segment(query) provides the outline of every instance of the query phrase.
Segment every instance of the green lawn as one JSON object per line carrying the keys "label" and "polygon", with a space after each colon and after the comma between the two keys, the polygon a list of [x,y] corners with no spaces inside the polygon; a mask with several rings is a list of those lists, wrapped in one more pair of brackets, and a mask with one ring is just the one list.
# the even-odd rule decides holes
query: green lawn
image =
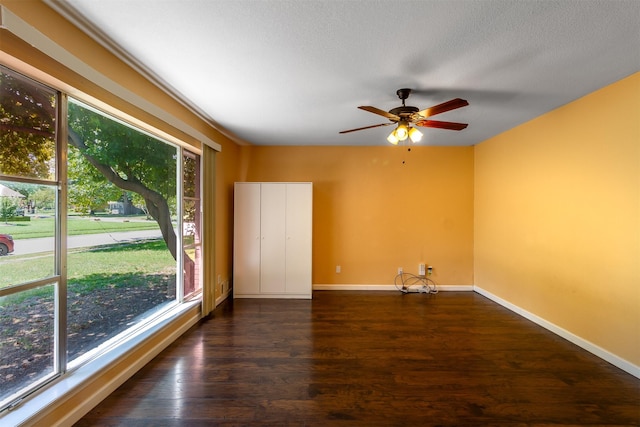
{"label": "green lawn", "polygon": [[[167,249],[163,240],[156,240],[136,243],[119,244],[75,251],[70,252],[68,256],[68,282],[70,287],[87,292],[99,287],[114,285],[112,278],[125,275],[136,279],[129,281],[138,284],[145,283],[145,276],[149,275],[164,274],[170,275],[175,274],[175,261]],[[12,284],[24,282],[25,271],[29,271],[31,277],[45,277],[51,275],[51,258],[38,256],[25,256],[21,257],[6,257],[0,258],[0,288]]]}
{"label": "green lawn", "polygon": [[[158,229],[158,224],[153,220],[147,220],[143,217],[127,218],[119,218],[107,217],[103,218],[83,217],[69,217],[67,223],[68,231],[68,235],[77,235],[139,230]],[[53,217],[44,217],[42,218],[32,217],[30,222],[9,222],[8,224],[0,223],[0,233],[12,235],[14,239],[24,239],[46,237],[53,237],[55,221]]]}

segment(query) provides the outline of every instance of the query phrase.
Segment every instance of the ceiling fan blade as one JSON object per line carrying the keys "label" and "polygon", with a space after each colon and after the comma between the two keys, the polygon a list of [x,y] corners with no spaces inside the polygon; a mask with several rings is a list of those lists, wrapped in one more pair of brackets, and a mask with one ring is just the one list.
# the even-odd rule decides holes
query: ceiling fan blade
{"label": "ceiling fan blade", "polygon": [[399,121],[400,117],[396,115],[380,109],[370,106],[359,106],[358,108],[372,113],[380,115],[394,121]]}
{"label": "ceiling fan blade", "polygon": [[348,133],[361,130],[373,128],[377,127],[386,126],[394,124],[395,123],[382,123],[384,124],[379,124],[353,129],[342,131],[338,132],[341,134]]}
{"label": "ceiling fan blade", "polygon": [[418,126],[442,129],[454,130],[459,131],[464,129],[469,125],[465,123],[446,122],[442,121],[426,120],[422,120],[414,124]]}
{"label": "ceiling fan blade", "polygon": [[337,133],[345,133],[354,132],[358,130],[361,130],[375,128],[382,126],[388,126],[393,124],[395,123],[379,123],[381,124],[377,125],[366,126],[362,128],[358,128],[354,129],[344,130]]}
{"label": "ceiling fan blade", "polygon": [[426,118],[452,110],[463,107],[469,105],[468,101],[460,98],[456,98],[451,100],[435,106],[428,108],[417,113],[420,117]]}

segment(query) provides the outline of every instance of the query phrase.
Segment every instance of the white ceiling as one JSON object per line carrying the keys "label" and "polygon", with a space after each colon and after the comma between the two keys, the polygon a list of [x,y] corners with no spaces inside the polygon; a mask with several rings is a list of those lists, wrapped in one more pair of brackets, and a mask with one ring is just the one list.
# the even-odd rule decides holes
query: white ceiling
{"label": "white ceiling", "polygon": [[[422,144],[447,146],[476,144],[640,70],[640,0],[269,0],[51,0],[47,2],[97,38],[112,44],[204,116],[243,141],[258,145],[385,145],[390,126],[339,135],[338,131],[386,122],[385,118],[356,108],[367,104],[387,111],[402,104],[395,90],[406,87],[415,90],[406,103],[423,109],[458,96],[469,101],[469,106],[439,115],[433,119],[469,123],[469,127],[461,132],[425,128]],[[597,120],[598,111],[584,121]]]}

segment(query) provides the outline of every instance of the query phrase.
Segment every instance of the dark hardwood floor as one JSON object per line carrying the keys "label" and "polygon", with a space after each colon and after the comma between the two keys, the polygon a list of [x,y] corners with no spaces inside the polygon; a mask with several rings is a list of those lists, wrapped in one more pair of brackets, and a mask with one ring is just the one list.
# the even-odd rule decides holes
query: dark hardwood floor
{"label": "dark hardwood floor", "polygon": [[313,300],[238,300],[225,302],[209,319],[200,322],[75,425],[80,426],[461,426],[640,425],[640,380],[473,292],[443,292],[435,295],[377,292],[316,291]]}

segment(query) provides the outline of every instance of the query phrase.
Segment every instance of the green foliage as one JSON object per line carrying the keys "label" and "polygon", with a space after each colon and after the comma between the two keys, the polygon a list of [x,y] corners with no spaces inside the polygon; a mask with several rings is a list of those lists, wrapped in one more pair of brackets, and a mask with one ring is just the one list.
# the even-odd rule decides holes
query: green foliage
{"label": "green foliage", "polygon": [[17,209],[17,205],[10,198],[6,197],[0,197],[0,219],[6,223],[8,222],[9,218],[13,217]]}
{"label": "green foliage", "polygon": [[[138,284],[147,284],[150,276],[160,274],[170,275],[175,274],[175,262],[166,247],[165,243],[161,240],[154,240],[134,243],[111,245],[105,248],[98,248],[90,250],[84,249],[69,254],[69,287],[73,288],[74,292],[89,292],[94,289],[111,285],[119,282],[116,278],[120,275],[126,275],[131,279],[122,283],[134,282]],[[23,269],[42,271],[42,277],[46,276],[49,272],[51,260],[45,257],[23,257],[0,262],[0,275],[3,283],[19,283],[24,279]],[[16,298],[22,298],[36,294],[43,291],[35,290],[17,294]],[[15,299],[4,298],[1,303],[16,303]],[[130,278],[137,277],[135,281]]]}
{"label": "green foliage", "polygon": [[87,161],[77,148],[69,145],[68,154],[68,177],[69,181],[68,202],[76,211],[86,213],[102,210],[106,207],[109,201],[116,201],[122,194],[122,190],[111,183]]}
{"label": "green foliage", "polygon": [[55,113],[56,97],[55,92],[5,68],[0,66],[0,173],[7,175],[23,176],[50,179],[54,177],[52,163],[55,153]]}
{"label": "green foliage", "polygon": [[[85,154],[110,167],[119,177],[132,182],[138,182],[167,198],[176,195],[176,148],[162,142],[146,134],[108,118],[91,110],[74,103],[69,103],[69,126],[82,137],[87,147]],[[90,165],[80,163],[78,149],[70,147],[70,158],[69,177],[74,180],[74,184],[79,183],[84,178],[83,184],[103,185],[106,181],[103,175]],[[113,197],[109,200],[118,200]]]}
{"label": "green foliage", "polygon": [[55,208],[55,193],[52,188],[49,187],[39,186],[34,192],[30,194],[29,199],[33,201],[35,205],[39,210],[46,209],[50,210]]}
{"label": "green foliage", "polygon": [[14,217],[9,217],[6,222],[12,222],[10,223],[19,222],[30,222],[31,218],[28,216],[12,216]]}
{"label": "green foliage", "polygon": [[[176,259],[176,236],[171,226],[171,218],[176,212],[176,179],[178,149],[155,138],[76,102],[68,102],[68,178],[70,183],[68,197],[71,206],[82,212],[93,211],[105,207],[108,201],[130,200],[158,222],[168,246]],[[4,67],[0,67],[0,174],[37,178],[55,179],[56,123],[57,97],[56,92]],[[51,207],[52,201],[43,194],[38,194],[43,207]]]}

